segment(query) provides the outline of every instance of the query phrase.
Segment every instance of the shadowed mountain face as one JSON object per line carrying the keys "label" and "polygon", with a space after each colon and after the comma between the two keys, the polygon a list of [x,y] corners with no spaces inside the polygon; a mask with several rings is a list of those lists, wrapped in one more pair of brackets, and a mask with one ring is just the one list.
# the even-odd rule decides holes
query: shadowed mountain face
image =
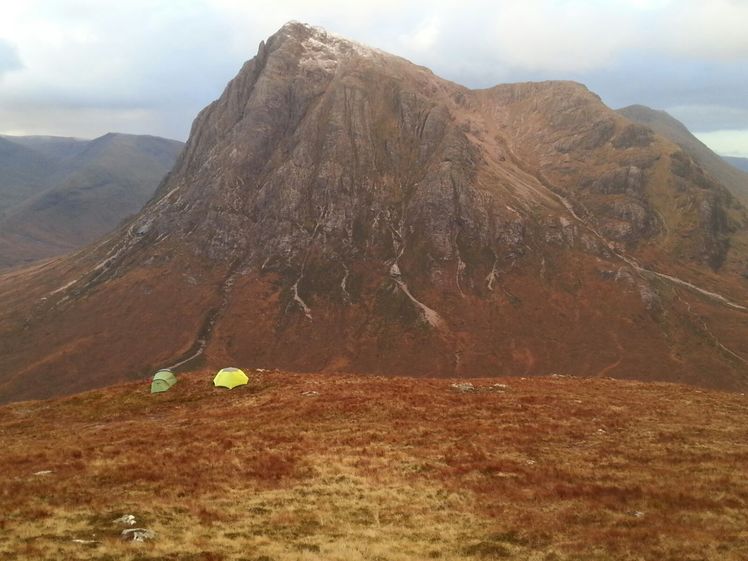
{"label": "shadowed mountain face", "polygon": [[55,162],[44,154],[0,136],[0,207],[0,221],[8,210],[45,189],[47,184],[47,178],[55,170]]}
{"label": "shadowed mountain face", "polygon": [[64,260],[0,277],[0,395],[5,400],[70,392],[144,374],[158,366],[233,365],[453,376],[572,372],[579,375],[675,380],[726,388],[744,388],[748,380],[748,282],[746,210],[681,147],[607,108],[582,85],[566,82],[524,83],[474,91],[441,79],[423,67],[304,25],[291,23],[260,45],[257,56],[246,64],[220,97],[197,116],[190,138],[172,173],[143,211],[109,238]]}
{"label": "shadowed mountain face", "polygon": [[634,105],[617,110],[621,114],[635,122],[650,128],[656,133],[670,140],[679,146],[692,158],[715,180],[720,183],[745,205],[748,201],[748,175],[740,165],[716,154],[700,141],[679,121],[664,111],[656,110],[640,105]]}
{"label": "shadowed mountain face", "polygon": [[152,195],[161,180],[171,167],[183,145],[179,142],[150,136],[138,136],[111,133],[91,141],[54,137],[0,137],[0,267],[6,267],[64,253],[90,242],[115,229],[122,220],[137,213]]}

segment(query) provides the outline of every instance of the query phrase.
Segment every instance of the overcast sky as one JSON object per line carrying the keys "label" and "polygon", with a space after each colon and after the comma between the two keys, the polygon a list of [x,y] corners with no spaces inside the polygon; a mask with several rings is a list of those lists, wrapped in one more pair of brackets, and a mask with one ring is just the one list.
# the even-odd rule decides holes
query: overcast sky
{"label": "overcast sky", "polygon": [[415,0],[263,0],[3,0],[0,27],[0,132],[8,134],[52,134],[91,138],[111,131],[154,134],[185,140],[195,113],[218,96],[245,60],[255,55],[258,43],[291,18],[316,25],[404,57],[433,69],[437,74],[470,87],[485,87],[502,82],[570,78],[584,83],[614,109],[637,102],[670,112],[720,154],[748,156],[748,0]]}

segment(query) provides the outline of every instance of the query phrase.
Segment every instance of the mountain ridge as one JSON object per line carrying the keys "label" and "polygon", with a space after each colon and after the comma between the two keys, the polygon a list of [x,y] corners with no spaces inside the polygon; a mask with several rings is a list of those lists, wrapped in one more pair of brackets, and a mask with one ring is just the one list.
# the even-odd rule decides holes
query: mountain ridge
{"label": "mountain ridge", "polygon": [[730,190],[744,205],[748,203],[748,173],[730,165],[725,165],[725,159],[717,155],[691,133],[685,125],[663,110],[655,110],[643,105],[633,105],[616,110],[633,121],[652,128],[655,132],[671,140],[680,146],[692,157],[699,162],[702,167]]}
{"label": "mountain ridge", "polygon": [[3,180],[0,184],[0,217],[10,209],[27,198],[43,190],[46,186],[45,178],[54,163],[45,155],[21,145],[13,142],[4,137],[0,137],[0,157],[5,164],[3,168]]}
{"label": "mountain ridge", "polygon": [[722,156],[723,159],[735,167],[743,171],[748,172],[748,158],[742,157]]}
{"label": "mountain ridge", "polygon": [[[746,326],[748,233],[745,209],[677,145],[605,107],[585,86],[570,82],[522,83],[471,91],[397,57],[366,50],[303,24],[288,24],[260,45],[257,56],[246,63],[217,100],[200,112],[174,169],[141,213],[113,234],[68,259],[0,279],[0,304],[14,303],[0,314],[0,341],[9,358],[0,368],[0,399],[13,399],[74,391],[137,375],[168,364],[185,368],[225,362],[303,370],[474,377],[478,373],[532,375],[568,369],[584,375],[680,381],[735,390],[748,384]],[[51,365],[64,365],[64,372],[46,389],[33,383]],[[28,346],[44,332],[47,349]],[[112,365],[107,372],[90,373],[103,360]]]}

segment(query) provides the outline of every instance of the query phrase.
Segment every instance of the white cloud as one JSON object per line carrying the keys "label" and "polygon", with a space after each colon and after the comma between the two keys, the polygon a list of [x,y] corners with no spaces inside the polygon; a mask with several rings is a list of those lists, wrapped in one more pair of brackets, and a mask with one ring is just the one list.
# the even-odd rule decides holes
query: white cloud
{"label": "white cloud", "polygon": [[744,0],[682,0],[673,11],[668,25],[662,27],[665,46],[673,52],[681,55],[722,60],[732,60],[748,57],[748,3]]}
{"label": "white cloud", "polygon": [[697,138],[712,149],[716,153],[727,156],[748,157],[748,129],[742,130],[725,130],[702,133],[694,133]]}
{"label": "white cloud", "polygon": [[0,121],[3,125],[0,133],[14,135],[44,135],[73,136],[81,138],[94,138],[112,131],[137,134],[148,133],[149,129],[143,127],[143,123],[150,123],[151,130],[156,129],[168,130],[169,123],[163,121],[169,115],[158,111],[137,108],[116,110],[97,108],[78,107],[74,108],[68,107],[63,108],[35,105],[30,111],[16,106],[9,108],[0,106]]}
{"label": "white cloud", "polygon": [[672,3],[673,0],[627,0],[627,4],[636,9],[648,11],[661,9]]}
{"label": "white cloud", "polygon": [[633,43],[635,38],[635,27],[633,14],[612,11],[606,3],[579,0],[562,2],[549,2],[541,0],[528,0],[524,2],[502,2],[494,13],[493,38],[504,63],[530,70],[583,71],[604,65],[616,54]]}
{"label": "white cloud", "polygon": [[22,64],[18,55],[17,51],[13,45],[7,41],[0,39],[0,79],[2,79],[3,75],[14,70],[22,69]]}
{"label": "white cloud", "polygon": [[402,34],[399,39],[405,48],[412,51],[421,52],[427,51],[436,45],[440,35],[441,23],[439,18],[433,17],[425,21],[411,33]]}
{"label": "white cloud", "polygon": [[[217,12],[201,1],[175,3],[165,0],[130,0],[116,3],[87,0],[67,0],[60,2],[45,0],[29,0],[13,4],[0,21],[0,34],[17,45],[24,69],[6,76],[0,94],[0,105],[3,109],[2,129],[37,130],[80,136],[114,130],[184,137],[196,112],[217,95],[249,54],[232,50],[232,43],[226,40],[236,29],[223,13]],[[97,120],[65,118],[65,111],[72,117],[86,115]]]}

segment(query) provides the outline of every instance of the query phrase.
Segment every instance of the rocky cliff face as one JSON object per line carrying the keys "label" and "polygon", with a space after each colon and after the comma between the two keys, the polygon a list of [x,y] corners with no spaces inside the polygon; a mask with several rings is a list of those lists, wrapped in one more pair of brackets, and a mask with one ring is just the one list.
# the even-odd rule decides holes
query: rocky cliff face
{"label": "rocky cliff face", "polygon": [[[582,85],[565,82],[514,84],[476,91],[442,80],[426,69],[306,25],[291,22],[266,41],[217,100],[199,114],[183,154],[151,203],[124,229],[74,258],[0,280],[0,304],[15,297],[12,309],[0,317],[7,360],[0,394],[11,397],[44,394],[30,385],[49,365],[68,365],[51,391],[68,391],[142,373],[157,366],[235,363],[300,369],[443,375],[532,374],[554,372],[679,380],[724,387],[742,387],[748,382],[746,328],[746,217],[744,209],[677,146],[608,109]],[[88,375],[89,368],[108,355],[109,372]],[[31,288],[19,295],[19,282]]]}
{"label": "rocky cliff face", "polygon": [[716,181],[725,187],[739,200],[745,205],[748,201],[748,173],[731,165],[723,158],[713,152],[693,135],[682,123],[664,111],[656,110],[640,105],[633,105],[616,110],[618,113],[636,123],[646,126],[656,133],[678,145],[684,152],[694,159],[704,171]]}

